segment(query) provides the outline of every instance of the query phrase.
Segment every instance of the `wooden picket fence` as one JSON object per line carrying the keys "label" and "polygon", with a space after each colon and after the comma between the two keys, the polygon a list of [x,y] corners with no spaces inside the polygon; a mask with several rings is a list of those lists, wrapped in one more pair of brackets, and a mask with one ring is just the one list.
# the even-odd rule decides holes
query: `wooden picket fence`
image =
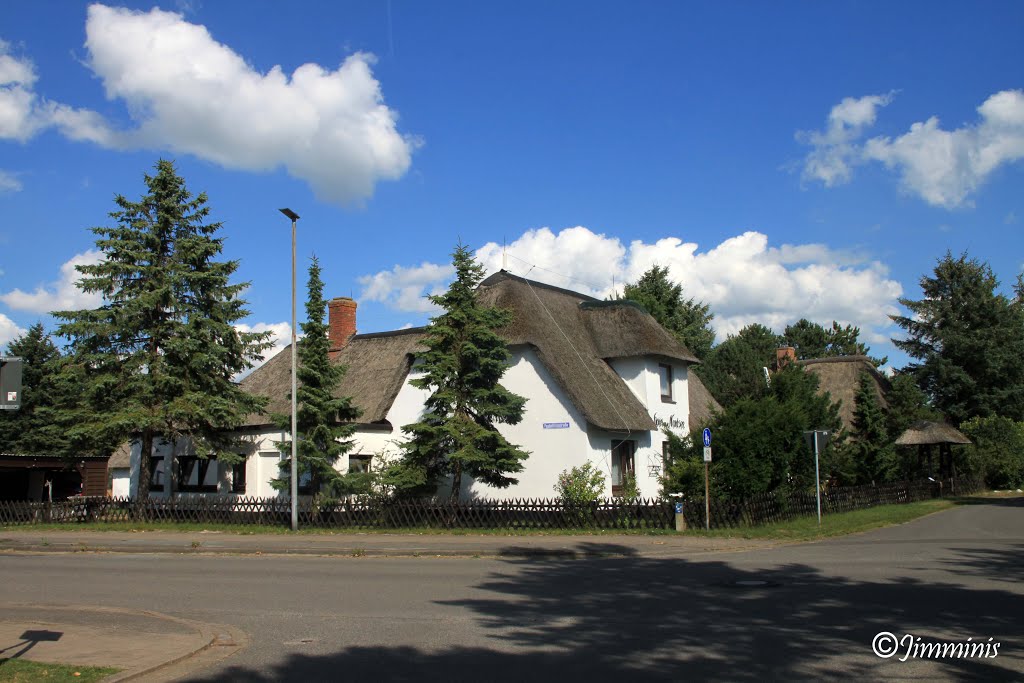
{"label": "wooden picket fence", "polygon": [[[456,502],[428,500],[386,500],[356,497],[328,506],[314,506],[312,499],[301,499],[298,506],[300,527],[374,529],[434,528],[445,529],[582,529],[597,530],[670,529],[675,527],[675,501],[660,499],[604,499],[580,506],[567,505],[560,499],[521,499]],[[89,497],[51,504],[0,500],[0,526],[48,523],[67,523],[159,521],[216,524],[283,526],[290,525],[290,500],[286,498],[259,498],[225,495],[180,494],[172,498],[153,497],[144,502],[123,498]],[[887,504],[898,504],[947,495],[967,495],[982,489],[982,480],[926,481],[829,489],[822,493],[822,513],[829,514]],[[711,528],[733,528],[778,522],[817,512],[814,492],[771,492],[737,500],[711,499]],[[692,528],[704,527],[705,504],[702,496],[682,501],[686,524]]]}

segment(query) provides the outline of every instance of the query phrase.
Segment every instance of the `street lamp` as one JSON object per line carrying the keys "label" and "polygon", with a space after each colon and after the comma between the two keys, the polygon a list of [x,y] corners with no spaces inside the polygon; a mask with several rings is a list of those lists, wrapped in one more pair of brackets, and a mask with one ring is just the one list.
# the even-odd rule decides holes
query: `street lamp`
{"label": "street lamp", "polygon": [[297,444],[297,363],[296,304],[296,223],[299,217],[295,212],[288,208],[283,208],[278,210],[291,220],[291,301],[292,305],[291,328],[291,464],[290,472],[291,484],[291,529],[296,532],[298,528],[298,516],[297,503],[298,491]]}

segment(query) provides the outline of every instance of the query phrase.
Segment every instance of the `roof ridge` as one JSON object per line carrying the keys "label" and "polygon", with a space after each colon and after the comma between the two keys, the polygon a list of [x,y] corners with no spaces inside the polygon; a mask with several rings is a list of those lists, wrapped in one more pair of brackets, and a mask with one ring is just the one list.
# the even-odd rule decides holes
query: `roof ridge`
{"label": "roof ridge", "polygon": [[491,275],[481,282],[478,288],[491,286],[507,279],[527,284],[533,286],[580,298],[587,302],[600,302],[603,301],[587,294],[537,281],[531,280],[502,269]]}

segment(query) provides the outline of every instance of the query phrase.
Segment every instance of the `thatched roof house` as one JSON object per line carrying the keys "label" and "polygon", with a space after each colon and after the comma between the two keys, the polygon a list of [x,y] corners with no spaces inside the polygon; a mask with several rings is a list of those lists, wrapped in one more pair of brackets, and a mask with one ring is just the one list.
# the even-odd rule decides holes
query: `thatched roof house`
{"label": "thatched roof house", "polygon": [[867,356],[855,355],[797,361],[797,363],[819,378],[819,392],[829,394],[834,402],[838,403],[840,407],[839,414],[845,429],[850,430],[852,426],[857,394],[861,375],[866,372],[872,380],[877,399],[883,408],[887,408],[886,395],[891,388],[891,384],[887,377],[879,372]]}
{"label": "thatched roof house", "polygon": [[[485,498],[550,497],[561,472],[588,463],[602,468],[608,480],[606,495],[621,495],[628,474],[633,474],[641,496],[658,496],[668,440],[662,429],[684,435],[706,421],[719,406],[688,367],[699,361],[637,304],[625,301],[607,302],[576,292],[536,282],[502,271],[482,281],[477,293],[480,302],[512,311],[511,323],[498,333],[507,341],[511,359],[501,384],[527,399],[521,422],[496,425],[504,436],[530,454],[514,485],[503,489],[464,477],[460,495]],[[343,471],[358,471],[398,457],[403,426],[420,420],[429,392],[412,384],[420,371],[414,359],[422,347],[427,328],[356,335],[356,301],[340,298],[329,301],[329,336],[332,360],[347,367],[337,395],[350,397],[361,412],[349,452],[334,465]],[[177,490],[230,492],[258,496],[277,495],[269,483],[280,474],[281,455],[277,445],[290,436],[273,425],[270,415],[290,412],[291,352],[287,347],[241,382],[242,389],[269,399],[264,413],[251,415],[243,429],[246,462],[193,475],[191,469],[178,468]],[[166,449],[155,456],[154,482],[161,472],[176,472],[169,459],[189,457],[187,453]]]}
{"label": "thatched roof house", "polygon": [[[531,346],[551,376],[591,425],[613,431],[648,431],[658,429],[650,413],[608,362],[620,358],[652,356],[692,364],[700,361],[637,304],[627,301],[605,302],[583,294],[526,279],[501,270],[481,283],[478,295],[481,302],[513,311],[513,323],[499,332],[511,346]],[[350,397],[362,413],[360,424],[382,423],[412,368],[413,354],[420,349],[425,327],[405,330],[352,336],[334,359],[348,368],[337,394]],[[243,380],[240,386],[253,393],[269,397],[266,413],[250,415],[249,426],[270,424],[269,413],[287,414],[289,410],[290,354],[287,348]],[[692,373],[688,377],[690,421],[706,421],[712,410],[721,407]]]}

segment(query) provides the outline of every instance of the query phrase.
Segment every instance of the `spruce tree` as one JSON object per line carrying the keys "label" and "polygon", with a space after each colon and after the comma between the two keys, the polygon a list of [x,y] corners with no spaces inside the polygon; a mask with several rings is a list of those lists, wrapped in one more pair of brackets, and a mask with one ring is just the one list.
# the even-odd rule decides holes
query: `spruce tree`
{"label": "spruce tree", "polygon": [[62,399],[57,394],[60,384],[54,380],[60,369],[61,354],[41,323],[36,323],[24,334],[11,341],[8,346],[7,355],[21,358],[23,362],[22,393],[20,409],[0,411],[0,451],[11,453],[49,455],[65,455],[70,451],[67,435],[57,422],[55,412]]}
{"label": "spruce tree", "polygon": [[67,369],[81,384],[81,393],[90,405],[90,420],[75,431],[93,442],[115,443],[135,435],[142,446],[137,494],[140,500],[148,498],[152,450],[158,438],[170,441],[186,438],[198,457],[216,457],[227,465],[239,461],[237,440],[230,432],[242,425],[246,415],[262,408],[263,400],[241,390],[232,379],[251,365],[269,345],[266,334],[239,333],[233,325],[248,313],[240,296],[249,283],[229,284],[239,262],[218,260],[224,241],[215,236],[222,224],[207,221],[210,213],[205,192],[193,197],[170,161],[159,160],[154,176],[145,175],[147,193],[136,203],[118,194],[113,227],[93,227],[103,258],[98,264],[77,266],[83,277],[76,285],[84,291],[103,294],[103,304],[96,309],[54,313],[63,321],[57,333],[71,340],[72,361]]}
{"label": "spruce tree", "polygon": [[[338,472],[335,466],[339,458],[351,450],[353,442],[347,439],[353,434],[359,413],[348,397],[335,396],[346,367],[330,362],[328,328],[325,319],[327,304],[323,296],[323,283],[318,259],[314,256],[308,271],[307,300],[305,306],[307,320],[300,325],[303,335],[297,345],[297,415],[296,430],[299,439],[296,448],[300,481],[307,478],[314,494],[325,492],[333,496],[360,491],[354,478]],[[281,476],[271,482],[277,490],[290,491],[290,465],[291,443],[286,441],[276,444],[286,458],[281,464]],[[290,415],[275,415],[274,419],[280,428],[290,430]]]}
{"label": "spruce tree", "polygon": [[778,337],[768,328],[756,322],[743,328],[735,335],[731,335],[712,350],[703,364],[696,366],[695,370],[712,394],[724,408],[744,398],[756,399],[766,395],[769,391],[763,368],[772,366],[775,360]]}
{"label": "spruce tree", "polygon": [[915,379],[934,407],[943,412],[956,425],[970,418],[1001,415],[1016,421],[1024,420],[1024,308],[1019,295],[1012,300],[996,291],[999,284],[989,265],[963,255],[955,259],[948,251],[935,267],[933,277],[924,276],[920,282],[924,297],[920,300],[900,299],[900,303],[912,312],[913,316],[895,316],[891,317],[907,334],[906,339],[893,339],[894,344],[916,360],[905,368]]}
{"label": "spruce tree", "polygon": [[867,372],[862,372],[855,397],[855,403],[853,415],[850,449],[858,484],[878,484],[890,479],[896,470],[894,447],[894,438],[890,438],[886,425],[886,417],[876,395],[875,383]]}
{"label": "spruce tree", "polygon": [[623,298],[637,302],[699,359],[704,359],[710,351],[714,341],[715,333],[710,324],[715,315],[709,311],[709,305],[691,298],[684,298],[682,285],[669,280],[667,267],[654,266],[645,272],[636,283],[625,285]]}
{"label": "spruce tree", "polygon": [[390,483],[407,492],[427,491],[445,477],[451,476],[451,500],[458,500],[464,474],[496,487],[505,487],[518,482],[512,475],[520,471],[529,454],[506,440],[495,427],[495,423],[516,424],[522,419],[525,399],[505,389],[499,382],[507,368],[510,356],[505,342],[495,331],[511,322],[511,314],[506,310],[479,305],[475,290],[483,278],[484,271],[465,246],[459,244],[453,254],[456,278],[446,293],[428,298],[444,311],[432,320],[423,343],[427,348],[418,355],[420,377],[411,381],[414,386],[432,391],[425,403],[425,412],[420,422],[404,426],[403,431],[411,438],[404,443],[402,460],[390,473]]}

